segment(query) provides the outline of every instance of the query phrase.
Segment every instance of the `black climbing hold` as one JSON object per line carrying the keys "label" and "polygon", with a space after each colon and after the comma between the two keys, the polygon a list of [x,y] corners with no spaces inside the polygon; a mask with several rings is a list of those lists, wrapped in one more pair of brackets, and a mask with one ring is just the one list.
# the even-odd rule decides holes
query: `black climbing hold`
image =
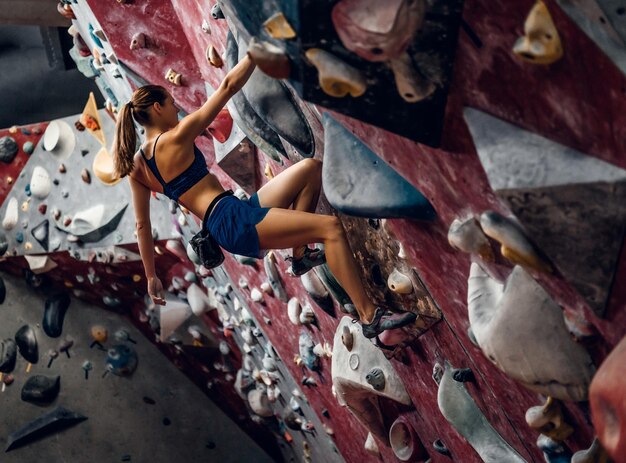
{"label": "black climbing hold", "polygon": [[71,300],[68,293],[63,292],[55,295],[47,299],[45,303],[45,308],[42,325],[44,332],[50,337],[54,338],[59,337],[62,333],[63,323],[66,311],[69,307]]}
{"label": "black climbing hold", "polygon": [[475,382],[475,377],[473,371],[469,368],[465,368],[461,369],[457,369],[453,371],[452,375],[454,380],[458,382]]}
{"label": "black climbing hold", "polygon": [[24,325],[15,333],[15,340],[21,355],[30,363],[34,364],[38,362],[38,347],[35,332],[30,325]]}
{"label": "black climbing hold", "polygon": [[215,20],[224,19],[225,19],[225,17],[223,13],[219,4],[220,3],[216,3],[211,10],[211,15]]}
{"label": "black climbing hold", "polygon": [[8,373],[12,372],[15,367],[16,360],[17,356],[17,345],[13,339],[8,338],[0,341],[0,373]]}
{"label": "black climbing hold", "polygon": [[165,417],[163,420],[163,425],[168,426],[171,424],[171,420],[169,418]]}
{"label": "black climbing hold", "polygon": [[12,137],[8,136],[0,137],[0,161],[8,164],[12,162],[17,154],[19,150],[18,144]]}
{"label": "black climbing hold", "polygon": [[377,264],[373,264],[370,271],[370,275],[372,283],[376,286],[381,287],[385,287],[386,283],[382,275],[382,273],[379,265]]}
{"label": "black climbing hold", "polygon": [[4,233],[0,233],[0,256],[2,256],[7,252],[9,245],[8,239]]}
{"label": "black climbing hold", "polygon": [[31,230],[31,234],[40,245],[47,251],[48,251],[49,224],[49,220],[46,219],[38,225]]}
{"label": "black climbing hold", "polygon": [[206,448],[210,449],[214,449],[216,448],[216,444],[212,441],[207,441],[206,446]]}
{"label": "black climbing hold", "polygon": [[450,451],[440,439],[438,439],[433,442],[433,446],[434,450],[441,454],[446,456],[450,456]]}
{"label": "black climbing hold", "polygon": [[5,302],[6,294],[6,287],[3,279],[0,276],[0,304],[3,304],[4,300]]}
{"label": "black climbing hold", "polygon": [[152,405],[156,404],[156,401],[149,397],[145,396],[143,398],[144,403]]}
{"label": "black climbing hold", "polygon": [[32,442],[46,435],[62,430],[87,419],[86,417],[66,409],[62,407],[58,407],[53,411],[39,417],[27,424],[17,431],[8,436],[5,452],[12,450]]}
{"label": "black climbing hold", "polygon": [[60,388],[60,376],[53,377],[49,377],[42,375],[36,375],[29,378],[22,388],[21,395],[22,400],[43,405],[51,403],[58,395]]}

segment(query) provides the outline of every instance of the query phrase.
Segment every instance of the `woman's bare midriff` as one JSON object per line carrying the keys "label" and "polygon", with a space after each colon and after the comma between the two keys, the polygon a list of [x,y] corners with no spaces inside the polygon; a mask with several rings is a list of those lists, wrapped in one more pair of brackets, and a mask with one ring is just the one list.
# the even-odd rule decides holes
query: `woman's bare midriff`
{"label": "woman's bare midriff", "polygon": [[214,175],[209,173],[207,176],[202,179],[182,195],[181,195],[178,202],[188,209],[199,218],[203,219],[207,209],[215,197],[224,191],[222,186]]}

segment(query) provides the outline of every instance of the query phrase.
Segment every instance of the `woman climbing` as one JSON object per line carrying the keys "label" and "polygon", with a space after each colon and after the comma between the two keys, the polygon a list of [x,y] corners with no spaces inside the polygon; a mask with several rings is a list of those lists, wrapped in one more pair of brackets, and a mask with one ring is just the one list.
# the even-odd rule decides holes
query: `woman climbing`
{"label": "woman climbing", "polygon": [[[300,161],[274,177],[246,202],[224,190],[214,175],[209,173],[203,155],[193,142],[213,120],[231,97],[244,86],[256,66],[247,55],[227,75],[219,87],[202,107],[178,121],[178,108],[166,88],[154,85],[147,85],[136,90],[131,99],[122,109],[118,117],[113,153],[116,172],[121,177],[129,177],[135,212],[139,248],[146,274],[148,293],[155,304],[165,305],[163,286],[156,274],[149,203],[151,191],[162,193],[181,204],[198,217],[203,217],[202,224],[227,252],[259,258],[263,249],[293,248],[292,269],[295,274],[302,274],[326,260],[332,272],[351,298],[360,317],[364,335],[371,339],[386,330],[404,326],[416,320],[416,315],[410,312],[392,313],[374,305],[367,297],[357,271],[357,266],[338,217],[314,214],[321,186],[321,162],[312,158]],[[137,136],[133,120],[144,127],[146,143],[136,152]],[[307,244],[323,242],[325,251],[311,250]]]}

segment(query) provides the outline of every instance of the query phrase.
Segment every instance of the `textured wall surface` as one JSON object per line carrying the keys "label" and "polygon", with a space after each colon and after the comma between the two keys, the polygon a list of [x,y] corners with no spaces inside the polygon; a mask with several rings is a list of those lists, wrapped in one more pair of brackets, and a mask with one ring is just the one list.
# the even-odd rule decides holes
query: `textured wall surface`
{"label": "textured wall surface", "polygon": [[[437,150],[333,111],[328,112],[431,201],[438,217],[430,223],[403,219],[387,219],[384,228],[391,237],[386,244],[391,248],[402,242],[406,255],[405,262],[414,269],[444,318],[402,351],[401,359],[391,360],[416,408],[398,409],[386,402],[383,408],[388,424],[400,413],[410,422],[434,462],[450,460],[432,449],[432,442],[439,439],[449,448],[453,461],[481,461],[470,445],[443,417],[437,405],[437,385],[431,377],[435,364],[447,360],[456,368],[472,368],[476,381],[464,384],[492,426],[527,461],[544,461],[535,443],[538,433],[527,425],[524,416],[529,407],[543,403],[543,398],[519,385],[495,367],[468,338],[467,292],[470,256],[454,250],[447,242],[448,228],[455,218],[490,210],[512,215],[491,188],[464,118],[464,108],[471,107],[621,168],[626,168],[626,77],[552,0],[546,3],[563,42],[564,58],[546,67],[519,61],[510,50],[523,31],[524,21],[534,2],[465,1],[446,108],[441,146]],[[166,86],[185,112],[196,110],[208,96],[205,88],[217,88],[228,69],[211,67],[205,53],[211,43],[222,54],[226,48],[228,21],[211,19],[212,0],[138,1],[120,4],[114,0],[79,2],[75,6],[81,29],[86,30],[85,20],[100,24],[117,59],[145,81]],[[626,252],[619,242],[620,255],[604,315],[598,316],[562,274],[530,273],[563,309],[570,326],[590,335],[581,340],[597,366],[624,335],[626,290],[621,283],[626,275]],[[250,291],[268,279],[261,261],[245,266],[228,254],[223,267],[236,287],[241,277],[248,281],[248,288],[238,290],[257,320],[271,320],[263,330],[295,380],[308,373],[291,361],[298,352],[299,330],[289,321],[286,303],[266,294],[262,304],[252,300]],[[333,442],[346,462],[373,459],[363,448],[368,431],[332,396],[331,360],[322,359],[316,387],[302,389],[316,417],[334,430]],[[586,403],[566,403],[566,419],[576,431],[565,442],[572,451],[589,448],[594,434]],[[308,328],[314,342],[332,342],[339,318],[330,316],[312,302],[319,324]],[[237,188],[235,182],[213,162],[215,158],[212,139],[202,136],[197,139],[211,170],[226,188]],[[315,157],[323,160],[323,132],[320,115],[329,110],[310,104],[307,114],[318,145]],[[288,295],[304,301],[310,298],[299,280],[286,274],[288,264],[279,258],[278,267]],[[277,173],[302,157],[288,148],[289,158],[283,167],[258,150],[257,177],[266,182],[263,172],[267,164]],[[495,263],[488,265],[491,273],[504,280],[513,267],[499,254]],[[147,35],[147,48],[130,50],[131,37],[140,31]],[[182,86],[174,86],[164,77],[169,67],[182,75]],[[392,450],[379,443],[383,461],[394,461]],[[323,197],[317,210],[322,214],[336,213]],[[363,268],[362,280],[367,287],[374,284],[369,269]],[[277,11],[281,2],[267,2],[267,14]],[[359,221],[344,220],[348,230],[359,226]],[[204,32],[201,27],[205,19],[212,33]],[[168,274],[168,267],[159,263],[159,272]],[[359,244],[351,239],[356,254],[360,253]],[[194,364],[185,369],[193,376]],[[226,381],[219,387],[230,388]],[[394,111],[391,106],[379,110]]]}

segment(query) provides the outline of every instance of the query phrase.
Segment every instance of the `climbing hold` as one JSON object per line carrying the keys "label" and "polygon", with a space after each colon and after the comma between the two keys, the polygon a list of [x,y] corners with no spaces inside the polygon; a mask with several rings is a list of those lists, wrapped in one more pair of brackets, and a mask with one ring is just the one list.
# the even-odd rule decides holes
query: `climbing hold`
{"label": "climbing hold", "polygon": [[319,357],[316,356],[313,351],[314,347],[313,341],[310,335],[306,330],[301,330],[299,338],[299,354],[304,364],[309,370],[314,371],[319,370],[320,366],[320,362]]}
{"label": "climbing hold", "polygon": [[233,126],[233,120],[227,108],[223,108],[211,123],[208,128],[209,133],[220,143],[225,143],[226,141],[230,137]]}
{"label": "climbing hold", "polygon": [[2,225],[5,230],[10,230],[14,228],[17,223],[18,219],[18,207],[17,200],[14,196],[9,199],[5,212],[5,215],[3,220]]}
{"label": "climbing hold", "polygon": [[17,355],[17,345],[13,339],[9,338],[0,341],[0,373],[8,373],[12,372],[15,367]]}
{"label": "climbing hold", "polygon": [[[572,456],[571,463],[610,463],[610,458],[605,449],[601,445],[597,437],[595,437],[589,449],[578,451]],[[616,454],[616,462],[619,463],[624,455]]]}
{"label": "climbing hold", "polygon": [[272,38],[279,39],[291,39],[296,37],[296,33],[282,12],[278,12],[273,15],[264,22],[263,26],[265,30]]}
{"label": "climbing hold", "polygon": [[64,292],[55,295],[46,299],[42,325],[44,332],[50,337],[55,338],[60,336],[62,332],[64,318],[71,301],[68,293]]}
{"label": "climbing hold", "polygon": [[108,371],[118,376],[129,376],[134,372],[137,366],[137,355],[135,351],[132,347],[125,345],[115,345],[107,351],[106,367]]}
{"label": "climbing hold", "polygon": [[130,45],[130,49],[133,50],[144,48],[146,48],[146,36],[144,33],[140,32],[141,33],[135,33],[132,37]]}
{"label": "climbing hold", "polygon": [[454,248],[467,253],[479,255],[485,262],[495,262],[495,257],[489,241],[483,232],[475,218],[471,216],[464,219],[456,218],[452,223],[448,231],[448,242]]}
{"label": "climbing hold", "polygon": [[56,120],[49,123],[43,136],[43,148],[53,156],[58,161],[63,161],[69,158],[73,152],[76,144],[76,137],[70,125],[66,122],[62,120]]}
{"label": "climbing hold", "polygon": [[379,458],[381,457],[380,451],[377,444],[375,439],[371,432],[369,432],[365,441],[364,446],[365,450],[374,457]]}
{"label": "climbing hold", "polygon": [[[423,76],[414,66],[408,53],[403,53],[398,57],[390,60],[389,65],[394,75],[397,90],[402,99],[409,103],[415,103],[423,100],[431,96],[435,91],[437,87],[434,83]],[[416,3],[423,3],[421,2],[413,2]]]}
{"label": "climbing hold", "polygon": [[81,172],[81,178],[85,183],[90,184],[91,182],[91,176],[88,170],[89,169],[84,168],[83,169]]}
{"label": "climbing hold", "polygon": [[20,353],[28,362],[34,364],[38,362],[38,345],[34,329],[29,325],[24,325],[15,333],[15,340]]}
{"label": "climbing hold", "polygon": [[171,68],[169,68],[166,72],[165,77],[169,82],[175,85],[180,86],[183,77]]}
{"label": "climbing hold", "polygon": [[221,9],[220,5],[216,1],[216,4],[212,7],[211,12],[211,16],[212,16],[214,20],[225,19],[225,17]]}
{"label": "climbing hold", "polygon": [[324,133],[324,161],[322,171],[323,188],[330,204],[345,214],[370,218],[406,218],[418,220],[433,220],[437,215],[426,197],[383,160],[376,155],[372,150],[337,121],[325,113],[323,117]]}
{"label": "climbing hold", "polygon": [[7,445],[5,452],[18,448],[44,436],[45,435],[54,432],[58,432],[65,428],[87,419],[86,417],[62,407],[57,407],[56,409],[37,418],[16,431],[10,434],[7,439]]}
{"label": "climbing hold", "polygon": [[339,59],[334,55],[324,50],[317,48],[310,48],[305,53],[306,58],[317,68],[319,83],[323,91],[328,95],[339,98],[344,97],[349,94],[353,97],[359,97],[363,95],[367,88],[367,83],[365,78],[360,71]]}
{"label": "climbing hold", "polygon": [[302,310],[299,301],[296,297],[292,297],[288,302],[288,317],[291,323],[295,325],[301,325],[300,319],[300,315]]}
{"label": "climbing hold", "polygon": [[278,79],[285,79],[289,78],[291,70],[291,66],[289,58],[287,54],[284,50],[269,42],[264,41],[260,41],[253,37],[248,46],[248,52],[254,62],[260,70],[269,76]]}
{"label": "climbing hold", "polygon": [[494,211],[486,211],[481,214],[480,220],[480,224],[486,235],[497,241],[501,244],[501,252],[503,256],[513,263],[539,271],[546,272],[552,272],[553,268],[547,259],[529,240],[519,225],[512,220]]}
{"label": "climbing hold", "polygon": [[561,404],[559,401],[549,396],[544,405],[536,406],[529,408],[525,415],[526,422],[532,428],[558,442],[563,441],[569,437],[573,433],[574,429],[565,421]]}
{"label": "climbing hold", "polygon": [[117,228],[129,204],[122,202],[113,204],[99,204],[76,213],[71,221],[69,229],[65,230],[80,239],[83,243],[97,242],[111,233]]}
{"label": "climbing hold", "polygon": [[[359,421],[375,436],[387,445],[388,441],[388,432],[383,419],[378,396],[393,400],[405,405],[411,405],[411,400],[400,378],[382,352],[363,336],[360,325],[352,323],[351,317],[343,317],[340,322],[335,333],[333,343],[332,372],[332,379],[337,399],[340,405],[347,406]],[[365,377],[374,365],[383,372],[385,383],[382,389],[374,389]],[[345,326],[353,333],[352,351],[348,351],[342,340]],[[379,385],[378,373],[370,377]],[[357,361],[353,362],[354,357]]]}
{"label": "climbing hold", "polygon": [[22,148],[24,152],[30,155],[31,154],[34,152],[35,146],[31,141],[28,141],[23,144]]}
{"label": "climbing hold", "polygon": [[349,50],[367,60],[375,62],[387,61],[397,57],[405,51],[422,25],[426,11],[426,0],[387,0],[382,2],[377,0],[341,0],[334,5],[331,14],[332,22],[343,45]]}
{"label": "climbing hold", "polygon": [[354,339],[349,327],[345,324],[343,327],[341,338],[343,344],[349,352],[350,350],[351,352],[353,345],[353,341]]}
{"label": "climbing hold", "polygon": [[210,25],[206,19],[203,19],[201,26],[202,31],[207,34],[211,34],[211,29]]}
{"label": "climbing hold", "polygon": [[302,308],[299,318],[301,324],[306,325],[312,324],[315,323],[316,319],[315,313],[312,307],[307,302]]}
{"label": "climbing hold", "polygon": [[194,283],[191,283],[187,290],[187,299],[192,311],[194,315],[199,316],[211,310],[217,306],[217,300],[212,301],[210,296],[207,296],[201,287]]}
{"label": "climbing hold", "polygon": [[335,313],[334,304],[329,292],[319,277],[316,272],[308,272],[300,276],[302,284],[310,296],[325,312],[334,317]]}
{"label": "climbing hold", "polygon": [[[472,263],[468,283],[468,309],[471,328],[480,347],[487,358],[506,374],[533,391],[562,400],[584,401],[587,397],[587,391],[594,372],[594,367],[590,356],[582,346],[573,341],[566,327],[561,309],[544,289],[520,266],[516,266],[504,284],[493,279],[476,263]],[[524,346],[522,352],[515,346]]]}
{"label": "climbing hold", "polygon": [[255,302],[260,303],[264,301],[263,293],[257,288],[256,287],[251,290],[250,298]]}
{"label": "climbing hold", "polygon": [[491,425],[468,392],[464,383],[453,380],[452,373],[455,369],[446,361],[443,367],[439,364],[435,364],[433,377],[439,385],[437,398],[439,409],[448,422],[461,434],[476,451],[485,463],[525,463],[524,459],[505,441]]}
{"label": "climbing hold", "polygon": [[22,388],[21,393],[21,400],[34,403],[41,405],[49,404],[57,398],[60,388],[60,376],[50,377],[42,375],[35,375],[28,379]]}
{"label": "climbing hold", "polygon": [[108,337],[108,331],[105,326],[99,325],[95,325],[90,328],[90,333],[95,342],[102,343],[106,342]]}
{"label": "climbing hold", "polygon": [[531,10],[524,24],[524,36],[518,39],[513,48],[513,52],[520,58],[528,62],[536,64],[549,64],[553,63],[561,58],[563,54],[563,50],[559,35],[555,25],[545,3],[539,0]]}
{"label": "climbing hold", "polygon": [[380,368],[376,367],[370,370],[366,375],[365,379],[375,390],[380,391],[384,390],[385,386],[385,381],[384,372]]}
{"label": "climbing hold", "polygon": [[287,294],[282,281],[279,274],[276,264],[276,258],[273,251],[269,251],[264,258],[264,266],[268,281],[275,295],[280,301],[284,302],[288,302]]}
{"label": "climbing hold", "polygon": [[562,443],[558,442],[543,434],[539,434],[536,445],[544,454],[544,458],[547,463],[570,463],[572,455],[567,446]]}
{"label": "climbing hold", "polygon": [[268,399],[266,392],[258,389],[254,389],[249,392],[247,397],[249,405],[253,412],[260,416],[264,417],[268,417],[273,416],[274,413]]}
{"label": "climbing hold", "polygon": [[396,293],[401,294],[410,294],[413,290],[413,285],[411,279],[406,275],[402,273],[395,267],[393,271],[389,276],[387,281],[387,285],[390,290]]}
{"label": "climbing hold", "polygon": [[626,455],[626,390],[623,386],[624,382],[624,365],[626,361],[626,337],[624,337],[603,362],[594,377],[590,387],[589,398],[594,427],[598,437],[603,446],[616,461]]}
{"label": "climbing hold", "polygon": [[19,148],[15,139],[9,136],[4,136],[0,138],[0,161],[5,162],[3,163],[8,164],[13,161],[19,150]]}
{"label": "climbing hold", "polygon": [[392,449],[396,457],[401,461],[427,461],[428,455],[421,441],[406,417],[400,416],[392,424],[389,431],[389,441]]}
{"label": "climbing hold", "polygon": [[48,247],[49,241],[48,242],[49,234],[49,221],[50,220],[46,219],[35,227],[31,229],[31,234],[44,249],[44,250],[48,251]]}
{"label": "climbing hold", "polygon": [[209,63],[214,67],[219,68],[221,68],[224,64],[222,59],[214,46],[212,44],[207,47],[206,54],[206,58]]}

